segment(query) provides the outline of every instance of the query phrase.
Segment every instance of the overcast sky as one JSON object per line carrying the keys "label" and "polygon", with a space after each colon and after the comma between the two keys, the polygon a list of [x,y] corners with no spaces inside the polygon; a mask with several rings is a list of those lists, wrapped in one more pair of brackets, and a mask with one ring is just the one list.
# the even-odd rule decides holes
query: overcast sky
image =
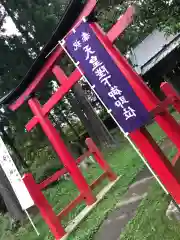
{"label": "overcast sky", "polygon": [[8,35],[17,34],[18,32],[15,25],[11,19],[12,18],[7,17],[5,23],[4,24],[5,30],[6,28],[6,33],[4,34]]}

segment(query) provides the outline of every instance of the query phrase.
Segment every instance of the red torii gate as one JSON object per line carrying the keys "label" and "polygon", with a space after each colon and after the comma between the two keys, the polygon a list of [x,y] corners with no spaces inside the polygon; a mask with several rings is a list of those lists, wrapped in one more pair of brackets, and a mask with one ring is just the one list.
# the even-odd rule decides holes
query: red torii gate
{"label": "red torii gate", "polygon": [[[63,161],[81,192],[86,198],[87,204],[92,205],[95,200],[88,186],[82,177],[71,156],[68,152],[60,137],[47,116],[50,111],[82,76],[82,74],[76,69],[69,78],[65,74],[61,68],[56,63],[57,59],[61,56],[63,50],[59,44],[51,54],[44,66],[30,85],[20,97],[14,103],[9,106],[11,110],[15,111],[28,99],[29,106],[34,114],[34,116],[26,126],[27,130],[29,131],[37,125],[35,124],[40,124],[45,133],[48,137],[54,148]],[[134,13],[134,7],[129,7],[125,14],[121,17],[108,33],[105,35],[98,25],[97,23],[90,23],[90,26],[96,34],[98,38],[109,54],[110,54],[117,65],[147,109],[155,115],[155,120],[177,147],[180,151],[180,127],[173,117],[168,113],[164,106],[146,85],[141,78],[131,67],[126,60],[113,45],[113,43],[117,37],[123,33],[126,28],[132,21]],[[131,143],[133,142],[139,149],[164,186],[167,191],[171,194],[178,204],[180,203],[180,181],[174,170],[173,166],[163,153],[145,127],[144,127],[129,134],[129,139]],[[60,87],[42,107],[36,98],[31,95],[36,89],[45,76],[51,70],[60,84]],[[38,204],[41,205],[43,201],[44,203],[42,214],[50,228],[56,239],[61,238],[65,233],[57,218],[54,214],[51,208],[42,195],[40,199],[38,199]],[[97,1],[93,0],[90,0],[87,5],[79,20],[83,17],[88,15],[95,6]],[[28,188],[30,184],[34,185],[33,181],[27,174],[24,179],[24,180]],[[110,173],[112,179],[116,179],[114,175]]]}

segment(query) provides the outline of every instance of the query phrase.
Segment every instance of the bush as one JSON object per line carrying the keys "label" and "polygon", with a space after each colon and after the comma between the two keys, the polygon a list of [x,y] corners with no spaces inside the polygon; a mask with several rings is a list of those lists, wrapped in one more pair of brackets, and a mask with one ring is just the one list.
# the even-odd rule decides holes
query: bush
{"label": "bush", "polygon": [[40,170],[42,171],[37,171],[36,175],[35,177],[37,182],[39,183],[45,180],[49,177],[51,176],[59,170],[60,170],[64,167],[58,166],[53,166],[49,165],[47,166],[42,169]]}

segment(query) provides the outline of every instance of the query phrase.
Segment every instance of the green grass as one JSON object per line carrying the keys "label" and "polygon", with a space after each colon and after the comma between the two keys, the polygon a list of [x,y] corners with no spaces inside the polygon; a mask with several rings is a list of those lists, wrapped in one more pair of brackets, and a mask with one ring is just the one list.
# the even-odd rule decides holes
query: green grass
{"label": "green grass", "polygon": [[[130,221],[122,235],[120,237],[121,240],[162,240],[160,239],[167,240],[180,240],[180,227],[179,223],[175,220],[170,221],[166,215],[166,211],[170,202],[171,198],[165,194],[161,187],[156,182],[149,191],[148,195],[142,202],[138,209],[135,217]],[[172,158],[176,152],[176,148],[172,147],[168,154],[167,154],[169,158]]]}
{"label": "green grass", "polygon": [[170,198],[165,194],[157,183],[152,186],[146,199],[142,201],[142,202],[138,209],[135,217],[128,225],[123,233],[120,238],[122,240],[180,240],[180,226],[178,222],[174,220],[170,221],[166,216],[166,211],[170,201]]}
{"label": "green grass", "polygon": [[[122,150],[123,153],[127,159],[127,164],[122,170],[123,176],[114,188],[98,206],[87,218],[79,227],[69,238],[69,240],[83,240],[87,239],[88,240],[93,239],[94,233],[96,233],[99,227],[110,211],[113,210],[116,204],[120,199],[124,192],[126,191],[129,184],[132,183],[136,175],[142,167],[143,166],[141,161],[135,152],[130,146],[129,146]],[[149,132],[150,132],[158,144],[161,145],[163,141],[166,137],[166,135],[160,128],[156,123],[154,123],[148,127]],[[167,198],[163,195],[165,204],[161,206],[166,208],[168,204]],[[167,155],[171,158],[175,152],[175,147]],[[174,114],[175,118],[179,118],[179,114]],[[161,200],[162,191],[159,195],[160,202]],[[144,238],[137,238],[137,240],[141,240]],[[127,237],[123,239],[128,239]],[[158,239],[163,239],[162,237]],[[132,158],[132,162],[131,159],[129,159]],[[116,170],[116,168],[113,169]],[[157,198],[158,200],[158,195]],[[133,236],[133,231],[132,234]]]}
{"label": "green grass", "polygon": [[[111,191],[106,195],[103,201],[98,204],[98,205],[91,213],[68,238],[70,240],[88,240],[93,239],[94,234],[95,234],[102,223],[107,216],[109,212],[115,208],[116,204],[127,190],[129,185],[133,182],[137,174],[144,166],[143,162],[139,158],[134,150],[126,142],[120,145],[120,149],[116,151],[111,153],[106,154],[106,158],[114,171],[118,174],[122,176],[121,178]],[[16,232],[13,233],[5,230],[8,223],[8,221],[5,217],[0,215],[0,240],[25,240],[23,239],[32,240],[47,240],[54,239],[50,233],[47,226],[42,220],[40,216],[33,217],[34,222],[41,234],[41,236],[37,237],[32,228],[30,224],[28,224],[22,227]],[[53,206],[56,213],[60,212],[62,208],[66,205],[76,197],[78,193],[74,184],[70,181],[60,181],[58,184],[52,187],[45,191],[45,195]],[[155,138],[156,141],[160,144],[165,137],[165,135],[162,131],[156,124],[152,124],[149,128],[149,130]],[[100,175],[101,171],[97,165],[90,167],[87,174],[86,171],[84,174],[89,183]],[[64,226],[80,212],[83,208],[85,204],[80,204],[63,222]]]}
{"label": "green grass", "polygon": [[[119,175],[123,176],[113,189],[98,206],[69,238],[70,239],[91,239],[92,236],[104,219],[109,211],[113,209],[116,204],[119,200],[123,193],[127,190],[128,186],[133,180],[139,171],[143,168],[143,164],[137,156],[135,152],[128,146],[124,146],[123,149],[111,154],[107,157],[112,169]],[[74,199],[77,194],[76,188],[74,186],[71,181],[62,181],[57,185],[53,187],[46,192],[46,195],[48,199],[53,205],[56,212],[59,212],[70,200]],[[6,234],[3,238],[3,240],[15,239],[22,240],[26,239],[30,240],[43,239],[41,240],[54,239],[49,232],[47,226],[41,220],[39,216],[34,218],[34,220],[36,225],[41,233],[40,238],[37,238],[30,225],[25,226],[20,228],[18,232],[12,234],[10,231],[6,231]],[[93,166],[91,170],[90,168],[87,175],[86,173],[86,178],[90,181],[99,175],[101,171],[97,166]],[[80,205],[64,222],[65,224],[82,210],[83,206],[84,205]],[[1,222],[3,217],[0,217]],[[1,224],[0,226],[0,232],[1,230]]]}

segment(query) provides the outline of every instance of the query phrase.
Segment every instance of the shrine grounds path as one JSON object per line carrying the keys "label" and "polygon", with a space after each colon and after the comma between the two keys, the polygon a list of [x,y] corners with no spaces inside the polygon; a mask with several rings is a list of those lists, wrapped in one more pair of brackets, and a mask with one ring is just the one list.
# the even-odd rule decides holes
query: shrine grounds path
{"label": "shrine grounds path", "polygon": [[[93,240],[101,225],[111,212],[115,210],[118,202],[120,202],[127,190],[129,186],[135,182],[137,174],[144,168],[144,164],[137,155],[135,151],[131,148],[127,142],[123,142],[120,146],[118,150],[111,152],[105,153],[105,156],[112,168],[117,174],[122,176],[121,178],[110,192],[106,196],[102,202],[98,204],[96,208],[92,212],[69,237],[68,240]],[[147,197],[142,201],[135,217],[126,227],[122,233],[120,239],[127,240],[141,240],[146,239],[155,240],[164,239],[179,240],[180,226],[173,221],[169,221],[165,216],[165,209],[168,207],[169,200],[155,183],[152,187]],[[16,231],[12,232],[8,230],[8,220],[6,216],[0,215],[0,240],[48,240],[53,239],[47,227],[41,219],[39,215],[33,217],[36,226],[41,234],[40,237],[36,236],[30,224],[26,224]],[[77,190],[71,181],[61,181],[47,190],[46,190],[45,194],[57,213],[78,194]],[[153,124],[148,128],[156,140],[161,146],[166,136],[156,124]],[[97,178],[101,171],[98,166],[94,165],[88,169],[88,174],[86,171],[84,174],[89,183],[94,179]],[[83,209],[84,205],[82,204],[73,211],[70,216],[64,220],[64,226],[79,213]],[[171,156],[175,153],[176,149],[172,148],[165,152],[167,156]],[[180,117],[175,114],[176,117],[180,119]],[[168,237],[164,236],[164,231],[165,233]]]}
{"label": "shrine grounds path", "polygon": [[139,207],[136,212],[136,216],[131,220],[122,233],[118,239],[123,240],[180,240],[180,223],[175,220],[169,220],[166,215],[166,211],[170,201],[169,197],[164,193],[155,182],[151,187],[149,191],[148,195],[141,203]]}
{"label": "shrine grounds path", "polygon": [[[170,197],[167,196],[155,181],[150,188],[148,194],[144,199],[136,210],[135,217],[128,223],[118,239],[125,240],[137,240],[141,239],[154,240],[161,240],[159,239],[167,240],[171,239],[172,240],[178,240],[180,235],[180,224],[177,220],[170,221],[166,215],[166,211],[171,200]],[[176,152],[176,150],[172,143],[167,139],[162,143],[161,147],[169,157],[171,160]]]}

